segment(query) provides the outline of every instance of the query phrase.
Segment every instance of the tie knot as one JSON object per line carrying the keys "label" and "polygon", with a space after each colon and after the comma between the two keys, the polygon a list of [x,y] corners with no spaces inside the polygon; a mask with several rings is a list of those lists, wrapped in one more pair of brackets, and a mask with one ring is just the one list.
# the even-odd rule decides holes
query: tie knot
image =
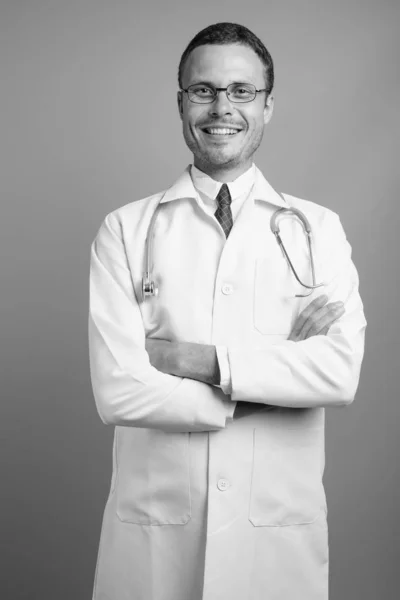
{"label": "tie knot", "polygon": [[231,198],[230,194],[229,189],[226,183],[224,183],[221,187],[219,191],[216,199],[219,205],[222,206],[229,206],[231,203]]}

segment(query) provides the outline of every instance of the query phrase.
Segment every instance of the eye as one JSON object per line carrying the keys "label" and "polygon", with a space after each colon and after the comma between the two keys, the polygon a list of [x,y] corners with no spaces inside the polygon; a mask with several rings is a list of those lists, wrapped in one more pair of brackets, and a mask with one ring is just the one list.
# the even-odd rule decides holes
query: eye
{"label": "eye", "polygon": [[197,86],[192,86],[190,89],[191,92],[198,96],[203,97],[209,97],[214,95],[213,89],[207,86],[203,85],[199,85]]}
{"label": "eye", "polygon": [[253,94],[253,90],[250,86],[242,85],[238,85],[233,88],[232,92],[235,96],[239,96],[246,97]]}

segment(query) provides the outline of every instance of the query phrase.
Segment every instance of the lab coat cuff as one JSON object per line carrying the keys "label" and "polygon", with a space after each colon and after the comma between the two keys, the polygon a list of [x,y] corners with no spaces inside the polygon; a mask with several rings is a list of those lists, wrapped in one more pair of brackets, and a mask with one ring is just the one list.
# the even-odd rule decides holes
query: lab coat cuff
{"label": "lab coat cuff", "polygon": [[232,393],[232,386],[230,366],[228,355],[228,348],[225,346],[216,346],[216,350],[217,358],[219,366],[220,374],[220,382],[219,386],[224,393],[224,394],[229,395]]}

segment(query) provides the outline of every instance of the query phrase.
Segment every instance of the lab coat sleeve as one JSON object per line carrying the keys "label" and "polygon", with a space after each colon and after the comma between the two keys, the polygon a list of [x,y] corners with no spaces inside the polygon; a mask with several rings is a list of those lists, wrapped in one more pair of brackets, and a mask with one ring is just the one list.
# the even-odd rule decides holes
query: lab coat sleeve
{"label": "lab coat sleeve", "polygon": [[223,429],[232,418],[235,406],[219,388],[191,379],[182,378],[160,372],[152,366],[145,348],[145,331],[133,284],[119,223],[112,212],[104,221],[91,247],[90,276],[89,342],[90,370],[93,390],[98,412],[104,423],[115,425],[158,429],[168,432],[191,432]]}
{"label": "lab coat sleeve", "polygon": [[[351,249],[337,215],[331,211],[327,211],[327,220],[319,233],[323,255],[320,274],[327,284],[320,293],[328,294],[329,302],[340,300],[345,303],[345,313],[330,329],[327,335],[315,336],[299,342],[284,340],[260,348],[244,347],[228,347],[228,352],[232,386],[231,397],[233,401],[255,402],[285,407],[314,407],[348,405],[353,401],[358,385],[364,349],[364,339],[366,323],[361,299],[358,292],[358,275],[351,258]],[[312,294],[307,304],[316,296]]]}
{"label": "lab coat sleeve", "polygon": [[229,363],[228,354],[228,350],[226,346],[216,346],[216,351],[219,369],[220,371],[220,381],[219,386],[225,394],[231,394],[231,377]]}

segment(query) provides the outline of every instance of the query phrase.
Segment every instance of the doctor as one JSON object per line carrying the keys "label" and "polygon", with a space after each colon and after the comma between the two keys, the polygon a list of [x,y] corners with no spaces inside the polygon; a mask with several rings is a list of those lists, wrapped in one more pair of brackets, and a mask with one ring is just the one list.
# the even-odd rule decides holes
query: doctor
{"label": "doctor", "polygon": [[[93,243],[91,257],[89,334],[91,377],[98,411],[103,422],[115,426],[112,482],[103,520],[94,587],[93,600],[326,600],[328,596],[328,549],[327,508],[322,480],[324,469],[324,407],[348,405],[353,401],[358,384],[363,353],[365,320],[350,248],[337,215],[322,206],[275,191],[252,161],[273,111],[273,62],[263,43],[244,26],[220,22],[198,33],[184,52],[180,61],[178,103],[184,138],[195,160],[168,190],[119,208],[106,217]],[[312,228],[317,280],[326,284],[307,297],[290,270],[270,229],[270,219],[278,208],[299,208],[307,217]],[[311,282],[309,257],[302,227],[294,216],[281,219],[280,229],[289,254],[303,282]],[[158,296],[141,297],[147,229],[158,206],[153,242],[152,275],[159,288]]]}

